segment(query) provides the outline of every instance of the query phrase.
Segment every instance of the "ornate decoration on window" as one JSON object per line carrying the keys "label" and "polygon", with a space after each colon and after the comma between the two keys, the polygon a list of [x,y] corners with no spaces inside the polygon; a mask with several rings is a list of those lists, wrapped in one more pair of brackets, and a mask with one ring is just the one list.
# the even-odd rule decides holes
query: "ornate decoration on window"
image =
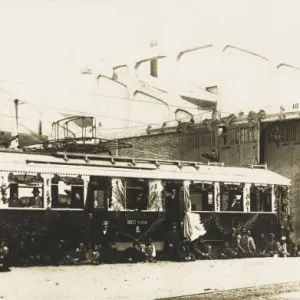
{"label": "ornate decoration on window", "polygon": [[63,181],[65,184],[70,185],[82,185],[84,184],[84,180],[82,179],[81,175],[80,175],[76,177],[63,177],[57,174],[54,174],[54,177],[52,179],[52,183],[58,183],[59,181]]}
{"label": "ornate decoration on window", "polygon": [[287,227],[286,229],[290,228],[292,226],[291,221],[292,220],[291,207],[290,188],[287,186],[280,186],[276,185],[278,186],[274,186],[275,199],[276,206],[277,208],[279,221],[284,225],[281,226]]}
{"label": "ornate decoration on window", "polygon": [[2,200],[3,204],[7,204],[8,203],[7,190],[9,187],[10,186],[7,186],[3,183],[1,186],[1,202]]}
{"label": "ornate decoration on window", "polygon": [[182,185],[182,197],[181,197],[183,201],[182,200],[183,210],[184,214],[191,211],[190,190],[189,192],[190,181],[184,181]]}
{"label": "ornate decoration on window", "polygon": [[224,191],[230,191],[239,192],[243,192],[243,190],[245,185],[244,183],[236,184],[238,185],[234,184],[225,184],[224,182],[220,182],[220,188]]}
{"label": "ornate decoration on window", "polygon": [[194,187],[201,190],[202,191],[206,192],[211,191],[215,190],[214,189],[214,186],[212,184],[204,183],[194,183],[192,182],[190,187],[191,187],[195,188]]}
{"label": "ornate decoration on window", "polygon": [[108,204],[108,208],[111,208],[112,206],[112,200],[113,202],[112,197],[113,193],[112,180],[108,180],[107,192],[108,194],[107,193]]}
{"label": "ornate decoration on window", "polygon": [[150,180],[149,183],[149,198],[147,210],[154,211],[161,211],[163,210],[162,197],[162,192],[164,188],[162,184],[161,180]]}
{"label": "ornate decoration on window", "polygon": [[216,198],[215,203],[216,207],[216,211],[219,211],[220,207],[220,186],[219,184],[215,184],[215,196]]}
{"label": "ornate decoration on window", "polygon": [[258,186],[254,184],[251,185],[251,190],[255,192],[271,193],[272,189],[272,185],[262,186]]}
{"label": "ornate decoration on window", "polygon": [[8,180],[9,182],[20,183],[28,184],[33,183],[43,183],[43,178],[40,173],[37,173],[37,175],[29,175],[25,173],[26,174],[18,174],[16,175],[12,173],[11,172],[8,176]]}
{"label": "ornate decoration on window", "polygon": [[247,212],[250,212],[250,197],[251,185],[250,187],[247,183],[247,185],[245,185],[245,191],[244,189],[245,195],[245,207]]}
{"label": "ornate decoration on window", "polygon": [[49,190],[47,190],[46,194],[47,208],[51,209],[50,204],[51,203]]}
{"label": "ornate decoration on window", "polygon": [[126,184],[125,180],[121,179],[112,179],[112,199],[110,207],[109,205],[109,210],[120,211],[121,211],[125,210],[126,204],[125,185]]}
{"label": "ornate decoration on window", "polygon": [[277,185],[275,186],[274,187],[274,191],[276,199],[279,201],[278,206],[279,207],[284,204],[288,205],[288,208],[290,208],[290,190],[288,186]]}

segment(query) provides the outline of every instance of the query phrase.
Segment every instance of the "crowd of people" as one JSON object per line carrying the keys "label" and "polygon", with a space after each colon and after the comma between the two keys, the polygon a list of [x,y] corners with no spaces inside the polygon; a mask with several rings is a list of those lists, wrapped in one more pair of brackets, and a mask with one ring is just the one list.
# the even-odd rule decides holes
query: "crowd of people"
{"label": "crowd of people", "polygon": [[220,245],[211,245],[207,243],[200,237],[192,242],[183,239],[176,223],[172,223],[172,227],[167,231],[165,242],[165,250],[162,256],[157,257],[156,248],[150,237],[142,242],[136,239],[132,242],[131,246],[123,251],[118,251],[115,244],[114,236],[108,229],[108,221],[103,221],[101,225],[101,230],[96,236],[94,247],[81,243],[74,249],[70,248],[68,244],[65,240],[51,241],[48,246],[42,245],[36,235],[32,234],[28,237],[19,241],[19,244],[12,248],[3,238],[0,244],[0,268],[3,272],[9,270],[9,265],[20,266],[47,265],[72,265],[113,263],[122,262],[129,263],[148,262],[155,263],[158,259],[176,261],[192,261],[200,259],[226,259],[260,257],[300,257],[300,245],[296,245],[291,239],[283,236],[277,241],[274,234],[270,232],[267,237],[263,234],[257,239],[253,238],[250,231],[243,227],[240,232],[234,231],[231,236]]}

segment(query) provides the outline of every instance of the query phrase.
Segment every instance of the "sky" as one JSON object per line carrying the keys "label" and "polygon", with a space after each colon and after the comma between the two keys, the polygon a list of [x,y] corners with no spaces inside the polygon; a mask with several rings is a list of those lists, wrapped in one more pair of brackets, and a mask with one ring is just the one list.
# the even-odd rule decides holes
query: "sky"
{"label": "sky", "polygon": [[[75,88],[80,89],[84,81],[79,73],[81,67],[90,67],[100,71],[112,65],[132,61],[147,51],[151,40],[157,40],[160,47],[168,53],[195,45],[213,44],[213,51],[207,54],[200,53],[198,58],[194,57],[182,67],[189,80],[199,86],[218,85],[220,108],[225,109],[238,108],[236,102],[242,109],[255,99],[257,104],[265,103],[266,108],[277,96],[276,107],[287,99],[288,105],[300,99],[300,94],[297,87],[300,78],[299,71],[289,68],[275,69],[278,64],[284,62],[300,68],[300,52],[299,19],[300,2],[296,0],[189,0],[65,0],[0,0],[0,9],[0,88],[5,89],[5,84],[9,81],[28,83],[38,86],[47,85],[53,86],[57,91]],[[267,60],[252,55],[230,50],[222,51],[226,45],[234,45],[265,57]],[[46,101],[40,96],[41,102]]]}

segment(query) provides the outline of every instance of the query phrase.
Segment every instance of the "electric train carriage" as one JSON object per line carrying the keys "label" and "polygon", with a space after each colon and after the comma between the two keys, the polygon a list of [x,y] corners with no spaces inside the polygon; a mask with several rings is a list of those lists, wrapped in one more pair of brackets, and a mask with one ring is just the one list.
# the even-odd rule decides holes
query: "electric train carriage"
{"label": "electric train carriage", "polygon": [[[49,243],[62,238],[77,246],[81,241],[92,245],[103,220],[109,220],[109,229],[115,232],[117,249],[124,250],[135,239],[142,241],[151,236],[158,250],[162,250],[167,229],[175,221],[184,236],[188,237],[196,232],[199,225],[203,225],[203,239],[209,241],[224,241],[234,230],[244,226],[252,230],[253,236],[266,232],[277,232],[288,219],[288,202],[289,198],[290,180],[268,170],[265,166],[227,167],[221,164],[204,164],[197,162],[185,162],[161,160],[146,160],[118,157],[83,155],[72,153],[67,158],[65,154],[55,156],[45,154],[27,153],[3,150],[0,155],[1,198],[0,207],[0,235],[12,242],[17,241],[27,234],[34,233]],[[285,207],[282,213],[280,207]]]}

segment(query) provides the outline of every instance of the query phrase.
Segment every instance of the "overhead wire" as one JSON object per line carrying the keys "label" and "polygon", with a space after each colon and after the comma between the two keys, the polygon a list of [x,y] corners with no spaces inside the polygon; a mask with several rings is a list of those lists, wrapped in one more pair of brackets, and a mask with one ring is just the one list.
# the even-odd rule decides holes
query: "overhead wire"
{"label": "overhead wire", "polygon": [[[111,95],[107,95],[99,93],[93,92],[92,93],[86,92],[81,91],[83,90],[72,88],[65,88],[50,86],[38,84],[33,84],[16,81],[8,80],[0,80],[0,82],[9,82],[23,85],[32,86],[42,87],[47,88],[60,90],[64,90],[70,92],[74,91],[75,92],[79,92],[84,95],[95,96],[100,96],[106,98],[117,99],[122,100],[135,102],[148,103],[153,105],[157,105],[166,106],[166,104],[161,102],[155,102],[144,100],[135,99],[126,97],[115,96]],[[199,110],[199,108],[198,107],[186,106],[172,104],[168,104],[168,106],[173,107],[175,107],[183,109],[192,109]],[[198,87],[198,89],[201,89],[207,92],[207,90]]]}

